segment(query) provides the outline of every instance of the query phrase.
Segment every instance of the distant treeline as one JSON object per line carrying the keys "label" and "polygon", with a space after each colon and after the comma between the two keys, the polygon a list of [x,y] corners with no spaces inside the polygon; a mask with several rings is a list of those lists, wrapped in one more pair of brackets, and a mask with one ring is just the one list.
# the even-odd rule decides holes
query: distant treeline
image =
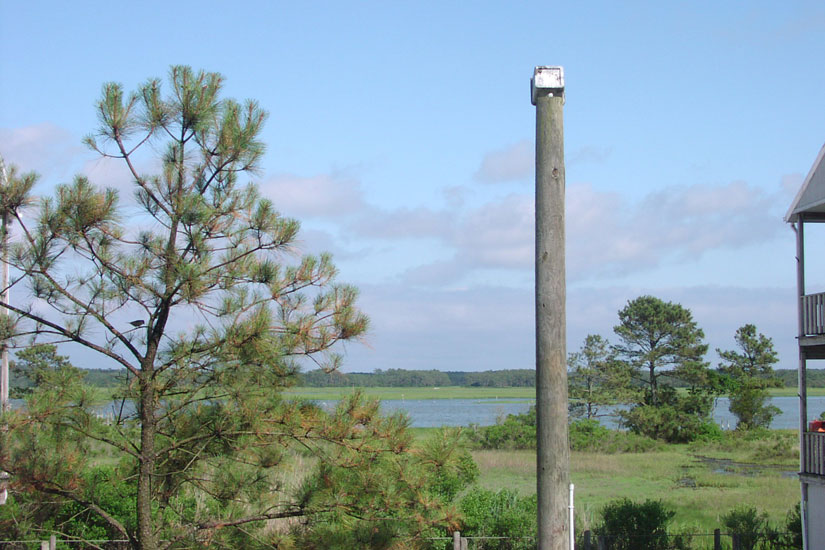
{"label": "distant treeline", "polygon": [[[379,369],[372,373],[346,373],[338,372],[326,373],[321,370],[313,370],[300,374],[298,385],[313,387],[435,387],[458,386],[481,387],[531,387],[535,385],[535,371],[530,369],[496,370],[477,372],[391,369],[383,370]],[[86,371],[86,383],[99,387],[114,387],[124,380],[125,371],[121,369],[80,369]],[[825,369],[807,369],[807,385],[812,388],[825,387]],[[797,383],[797,371],[793,369],[776,369],[775,374],[784,387],[795,387]],[[11,383],[11,387],[27,385],[13,369]]]}
{"label": "distant treeline", "polygon": [[434,387],[457,386],[488,387],[530,387],[535,385],[535,371],[531,369],[501,370],[478,372],[464,372],[452,371],[391,369],[385,370],[379,369],[372,373],[343,373],[338,371],[327,373],[322,370],[315,370],[302,373],[298,385],[313,387]]}

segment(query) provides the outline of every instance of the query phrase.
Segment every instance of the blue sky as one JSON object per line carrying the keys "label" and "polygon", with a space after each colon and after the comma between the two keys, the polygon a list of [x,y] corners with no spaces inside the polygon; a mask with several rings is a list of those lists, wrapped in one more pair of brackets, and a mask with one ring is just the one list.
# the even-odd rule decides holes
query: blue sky
{"label": "blue sky", "polygon": [[[302,220],[301,245],[307,252],[332,251],[344,280],[362,288],[361,304],[373,321],[366,345],[348,344],[344,371],[368,371],[378,368],[435,368],[447,371],[534,367],[532,269],[534,107],[530,104],[529,81],[534,65],[563,65],[566,78],[565,133],[567,184],[568,351],[577,349],[588,332],[611,337],[617,310],[640,294],[652,294],[688,306],[705,332],[711,349],[732,347],[735,329],[748,321],[775,340],[783,368],[795,368],[794,238],[781,219],[825,139],[825,71],[825,7],[819,2],[243,2],[31,2],[0,3],[0,153],[8,161],[43,174],[39,194],[83,171],[100,185],[126,186],[121,173],[82,147],[79,140],[96,127],[93,105],[105,81],[118,81],[131,89],[150,77],[164,77],[173,63],[223,73],[228,97],[256,99],[271,113],[263,137],[269,148],[256,182],[284,213]],[[807,280],[811,292],[825,288],[822,266],[815,262]],[[818,256],[813,238],[808,257]]]}

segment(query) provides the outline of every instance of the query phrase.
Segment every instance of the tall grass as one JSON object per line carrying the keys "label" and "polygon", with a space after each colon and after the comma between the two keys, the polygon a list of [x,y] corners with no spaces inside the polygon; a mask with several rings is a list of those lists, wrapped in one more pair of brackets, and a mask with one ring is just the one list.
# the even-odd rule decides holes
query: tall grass
{"label": "tall grass", "polygon": [[[744,438],[734,440],[736,447],[726,450],[723,444],[668,445],[663,448],[643,453],[604,454],[572,451],[570,461],[571,479],[575,486],[575,504],[582,521],[586,524],[608,502],[621,498],[642,501],[649,499],[660,499],[677,512],[673,524],[676,528],[708,533],[721,526],[721,516],[741,504],[753,506],[766,513],[772,522],[781,523],[792,506],[799,503],[799,481],[782,470],[794,471],[793,452],[789,456],[786,447],[787,435],[775,433],[777,444],[770,439],[748,441]],[[536,490],[535,451],[513,451],[481,450],[472,452],[481,472],[480,485],[493,491],[508,487],[524,495],[534,494]],[[715,464],[703,461],[699,455],[733,458],[764,466],[763,468],[744,467],[723,473]]]}

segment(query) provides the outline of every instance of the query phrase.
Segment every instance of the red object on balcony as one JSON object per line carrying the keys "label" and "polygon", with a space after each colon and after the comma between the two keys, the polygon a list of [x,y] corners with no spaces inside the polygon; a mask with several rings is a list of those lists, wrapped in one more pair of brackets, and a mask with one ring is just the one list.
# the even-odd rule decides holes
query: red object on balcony
{"label": "red object on balcony", "polygon": [[809,423],[809,432],[825,432],[825,421],[821,420],[815,420],[810,422]]}

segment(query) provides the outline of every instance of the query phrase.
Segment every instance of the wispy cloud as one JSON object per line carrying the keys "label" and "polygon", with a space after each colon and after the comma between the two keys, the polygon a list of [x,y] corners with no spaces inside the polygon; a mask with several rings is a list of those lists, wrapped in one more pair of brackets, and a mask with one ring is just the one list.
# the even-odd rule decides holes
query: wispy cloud
{"label": "wispy cloud", "polygon": [[277,208],[287,215],[300,218],[322,218],[339,219],[360,212],[367,207],[360,181],[348,175],[335,173],[331,174],[321,174],[307,177],[288,174],[274,175],[260,184],[263,195],[273,200]]}
{"label": "wispy cloud", "polygon": [[23,171],[36,171],[45,178],[65,178],[70,176],[77,156],[85,150],[80,143],[80,139],[63,128],[47,123],[31,126],[9,129],[0,127],[0,152],[7,164],[15,164]]}
{"label": "wispy cloud", "polygon": [[474,176],[476,180],[482,183],[492,184],[523,180],[530,177],[533,173],[535,153],[533,142],[528,140],[523,140],[504,148],[487,153],[483,158],[479,167]]}
{"label": "wispy cloud", "polygon": [[568,191],[567,222],[569,273],[575,278],[621,275],[657,266],[665,261],[683,261],[697,258],[709,250],[740,248],[774,239],[783,229],[781,214],[776,211],[776,195],[742,182],[733,182],[722,186],[697,185],[668,187],[650,194],[636,204],[630,203],[616,193],[598,191],[588,185],[571,186]]}

